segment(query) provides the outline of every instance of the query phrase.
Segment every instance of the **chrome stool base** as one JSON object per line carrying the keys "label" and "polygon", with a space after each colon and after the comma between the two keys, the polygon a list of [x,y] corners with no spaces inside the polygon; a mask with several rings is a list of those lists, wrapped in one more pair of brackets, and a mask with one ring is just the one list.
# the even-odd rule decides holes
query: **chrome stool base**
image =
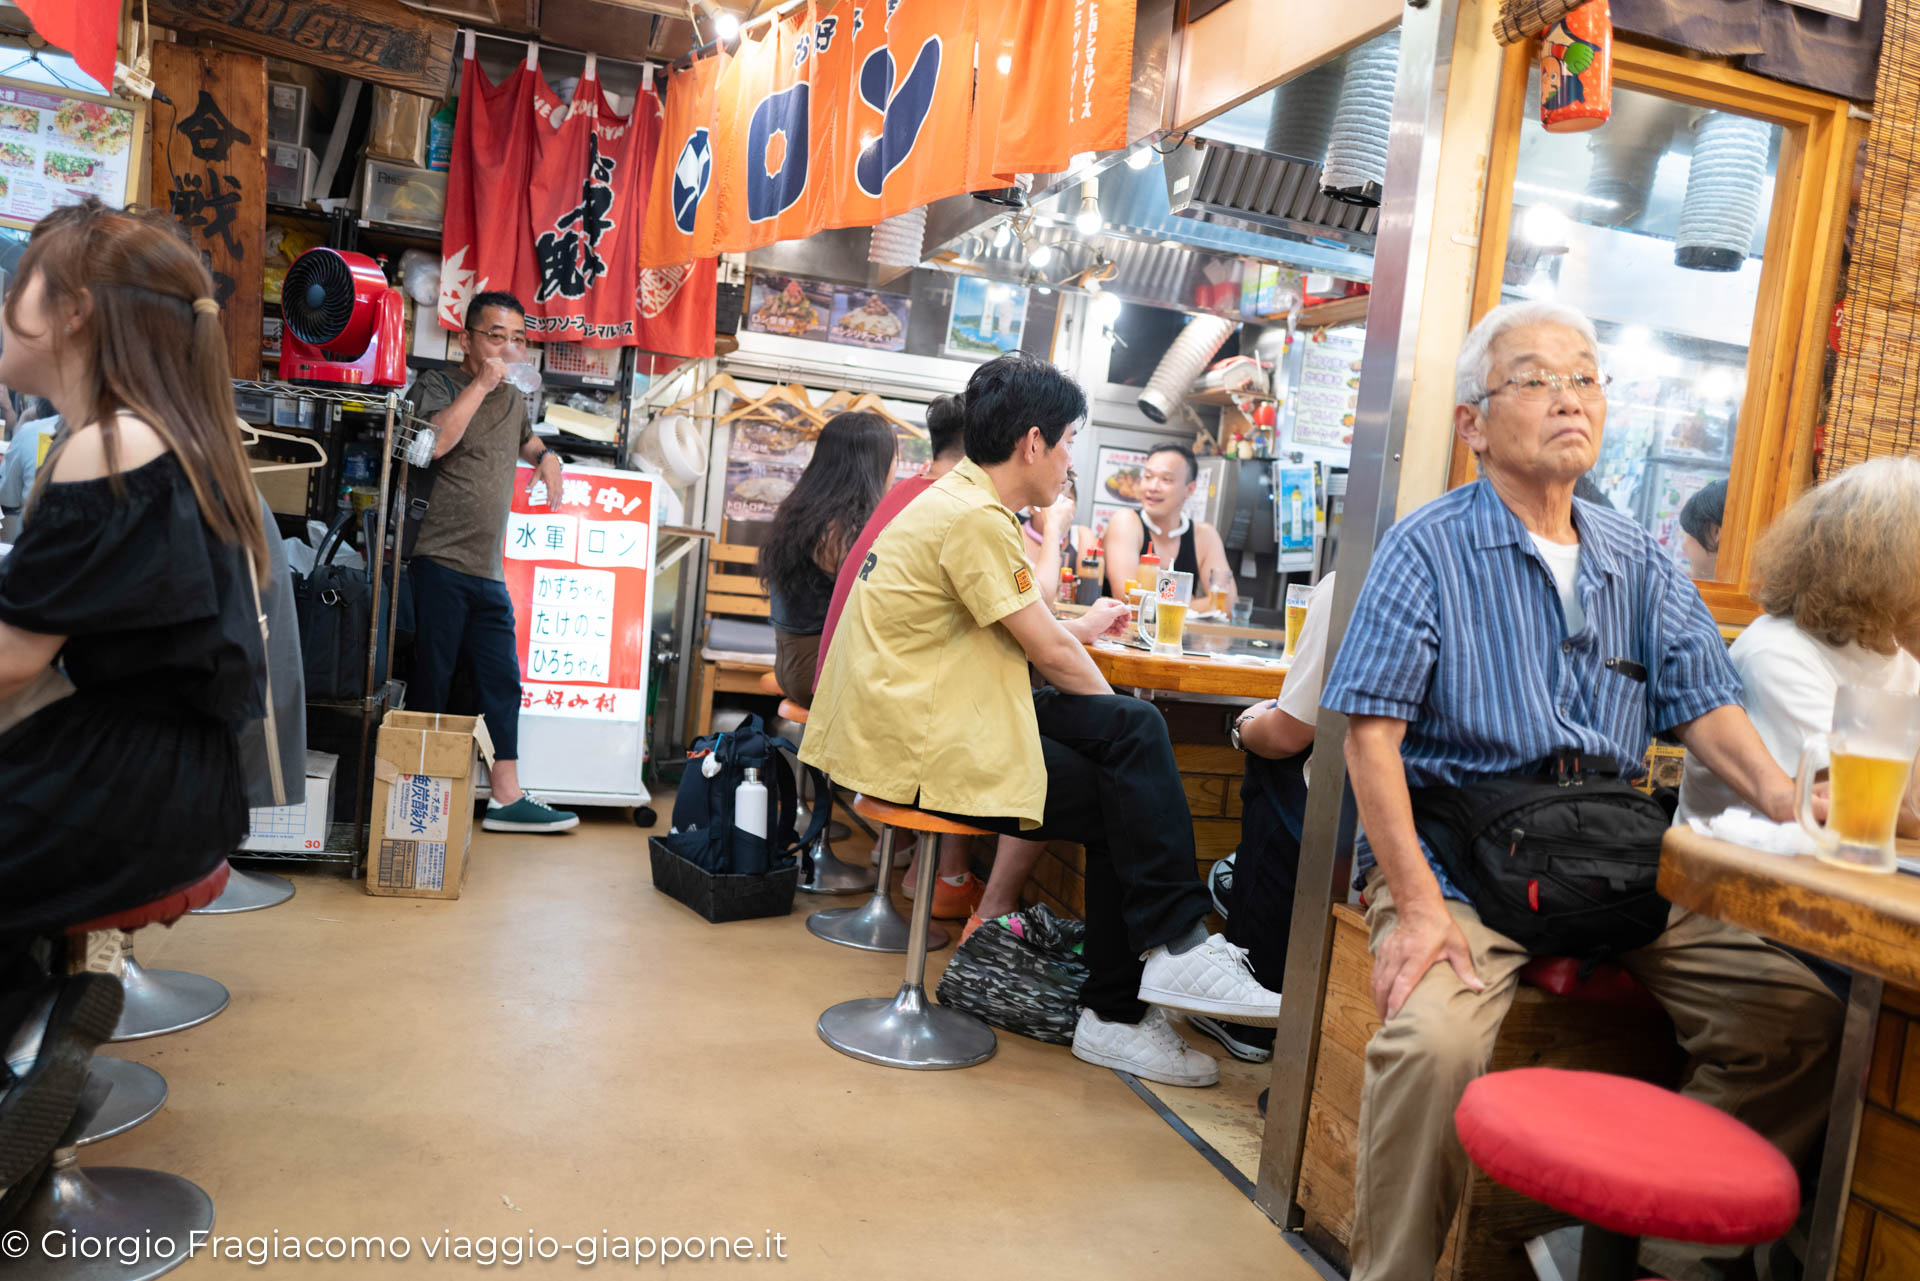
{"label": "chrome stool base", "polygon": [[[924,988],[927,952],[936,929],[931,922],[933,884],[937,859],[937,837],[924,832],[919,835],[915,903],[906,946],[907,963],[904,979],[895,997],[860,998],[835,1004],[819,1017],[816,1030],[826,1044],[854,1058],[885,1066],[911,1070],[957,1069],[976,1065],[992,1057],[997,1047],[997,1036],[987,1024],[971,1015],[929,1002]],[[892,828],[881,834],[880,897],[884,896],[892,867]],[[871,903],[859,912],[872,912],[876,904]],[[809,918],[809,930],[822,933]],[[946,931],[938,930],[943,945]]]}
{"label": "chrome stool base", "polygon": [[[861,907],[827,909],[811,914],[806,921],[810,933],[827,941],[862,950],[904,955],[909,949],[911,928],[909,921],[896,908],[890,894],[894,834],[892,828],[882,828],[875,852],[877,866],[872,897]],[[928,945],[937,951],[950,941],[947,932],[939,926],[930,926]]]}
{"label": "chrome stool base", "polygon": [[226,1008],[231,998],[227,989],[216,980],[188,972],[163,970],[151,972],[139,966],[128,944],[121,980],[126,994],[122,1014],[110,1040],[118,1043],[180,1031],[210,1020]]}
{"label": "chrome stool base", "polygon": [[[30,1246],[26,1256],[6,1262],[7,1281],[143,1281],[163,1275],[186,1262],[190,1234],[209,1232],[214,1222],[213,1204],[205,1192],[188,1180],[164,1172],[122,1167],[78,1167],[72,1146],[56,1150],[50,1171],[9,1228],[23,1232]],[[171,1243],[171,1253],[127,1263],[110,1250],[102,1257],[74,1257],[84,1245],[131,1238],[161,1250]],[[41,1250],[50,1233],[65,1255],[52,1257]]]}
{"label": "chrome stool base", "polygon": [[104,1102],[75,1141],[76,1146],[84,1146],[110,1138],[134,1128],[158,1112],[168,1098],[168,1087],[163,1075],[146,1065],[107,1056],[95,1055],[90,1066],[90,1082],[106,1082],[111,1088]]}
{"label": "chrome stool base", "polygon": [[255,911],[277,906],[295,895],[295,886],[289,879],[270,873],[257,872],[231,867],[226,888],[216,899],[202,907],[191,909],[191,915],[218,915]]}
{"label": "chrome stool base", "polygon": [[835,1005],[821,1015],[816,1026],[823,1041],[846,1055],[879,1065],[912,1070],[942,1070],[974,1066],[992,1057],[998,1045],[994,1031],[976,1017],[929,1002],[921,984],[903,984],[896,996],[856,999]]}
{"label": "chrome stool base", "polygon": [[834,854],[824,833],[806,853],[806,869],[797,888],[802,893],[840,896],[865,893],[875,888],[878,878],[874,868],[857,866],[843,861]]}

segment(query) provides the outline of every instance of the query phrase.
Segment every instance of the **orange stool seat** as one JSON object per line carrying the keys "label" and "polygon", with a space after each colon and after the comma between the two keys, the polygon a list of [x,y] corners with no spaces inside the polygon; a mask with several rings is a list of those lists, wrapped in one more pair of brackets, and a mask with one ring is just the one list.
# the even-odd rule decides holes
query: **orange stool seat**
{"label": "orange stool seat", "polygon": [[761,674],[759,678],[759,686],[762,692],[775,696],[784,696],[784,691],[772,671],[768,671]]}
{"label": "orange stool seat", "polygon": [[782,718],[797,724],[805,725],[808,720],[808,709],[786,698],[782,698],[776,713]]}
{"label": "orange stool seat", "polygon": [[855,796],[852,806],[856,813],[876,823],[927,833],[989,836],[992,832],[914,808],[894,804],[861,794]]}

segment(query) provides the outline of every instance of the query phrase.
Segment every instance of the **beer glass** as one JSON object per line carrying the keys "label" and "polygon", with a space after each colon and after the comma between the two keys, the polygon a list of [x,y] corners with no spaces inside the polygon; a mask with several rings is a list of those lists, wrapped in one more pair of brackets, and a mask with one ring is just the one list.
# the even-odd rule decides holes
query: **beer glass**
{"label": "beer glass", "polygon": [[1158,575],[1154,590],[1143,596],[1137,628],[1140,639],[1153,643],[1153,653],[1178,657],[1182,653],[1184,629],[1192,598],[1193,575],[1186,572],[1162,570]]}
{"label": "beer glass", "polygon": [[1285,639],[1286,655],[1290,659],[1297,654],[1301,633],[1303,629],[1312,590],[1311,586],[1303,584],[1294,584],[1287,587],[1285,613]]}
{"label": "beer glass", "polygon": [[1210,613],[1223,619],[1229,616],[1232,582],[1230,573],[1224,569],[1217,568],[1208,572],[1208,587],[1209,591],[1208,608]]}
{"label": "beer glass", "polygon": [[[1916,751],[1920,751],[1920,696],[1842,685],[1836,697],[1831,732],[1814,736],[1803,748],[1796,774],[1796,811],[1799,822],[1815,842],[1818,857],[1831,863],[1860,870],[1889,873],[1896,869],[1895,830],[1913,775]],[[1815,823],[1811,803],[1814,778],[1822,751],[1829,757],[1829,815],[1825,827]]]}

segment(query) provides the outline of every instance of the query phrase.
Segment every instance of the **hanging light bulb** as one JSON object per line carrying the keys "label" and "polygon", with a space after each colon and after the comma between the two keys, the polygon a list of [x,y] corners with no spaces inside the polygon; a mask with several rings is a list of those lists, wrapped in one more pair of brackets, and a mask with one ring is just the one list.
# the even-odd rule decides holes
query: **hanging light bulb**
{"label": "hanging light bulb", "polygon": [[1126,161],[1128,168],[1135,171],[1143,171],[1152,164],[1153,156],[1152,150],[1148,147],[1143,145],[1129,154]]}
{"label": "hanging light bulb", "polygon": [[1052,262],[1056,252],[1055,248],[1051,244],[1041,243],[1032,247],[1028,255],[1028,260],[1031,265],[1037,268],[1044,268]]}
{"label": "hanging light bulb", "polygon": [[701,0],[699,7],[708,17],[716,40],[722,42],[729,42],[737,38],[740,32],[740,22],[737,16],[729,11],[721,9],[711,0]]}
{"label": "hanging light bulb", "polygon": [[1011,222],[1004,220],[1000,223],[992,241],[993,248],[997,251],[1006,250],[1013,237],[1013,232]]}
{"label": "hanging light bulb", "polygon": [[1090,178],[1083,183],[1083,196],[1073,224],[1082,235],[1090,236],[1098,234],[1104,228],[1104,221],[1099,208],[1097,180]]}
{"label": "hanging light bulb", "polygon": [[1093,293],[1091,307],[1092,315],[1095,322],[1101,329],[1109,329],[1117,322],[1123,307],[1122,301],[1115,295],[1103,289],[1096,289]]}

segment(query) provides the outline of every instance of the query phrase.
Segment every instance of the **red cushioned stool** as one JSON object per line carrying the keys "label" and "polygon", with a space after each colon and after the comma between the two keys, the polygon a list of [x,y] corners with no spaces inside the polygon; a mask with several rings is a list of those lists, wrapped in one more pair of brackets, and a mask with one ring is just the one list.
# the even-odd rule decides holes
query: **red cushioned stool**
{"label": "red cushioned stool", "polygon": [[1578,1217],[1589,1225],[1583,1244],[1580,1281],[1630,1276],[1634,1238],[1648,1236],[1702,1244],[1755,1245],[1774,1240],[1791,1229],[1800,1208],[1799,1178],[1783,1153],[1749,1127],[1705,1103],[1624,1076],[1546,1068],[1525,1068],[1487,1074],[1469,1084],[1455,1112],[1456,1131],[1468,1155],[1488,1177],[1545,1205]]}
{"label": "red cushioned stool", "polygon": [[[180,1031],[208,1021],[225,1009],[230,999],[227,988],[213,979],[182,971],[147,971],[138,965],[130,938],[124,951],[124,969],[121,976],[126,1001],[112,1040],[122,1042]],[[193,909],[213,903],[226,889],[230,868],[223,860],[217,868],[199,881],[145,905],[69,927],[69,937],[81,937],[91,932],[110,930],[134,931],[152,924],[170,925]]]}
{"label": "red cushioned stool", "polygon": [[[26,1232],[28,1240],[98,1241],[131,1239],[174,1242],[173,1251],[127,1264],[111,1252],[100,1258],[52,1256],[37,1250],[7,1265],[7,1281],[142,1281],[162,1275],[186,1261],[185,1245],[192,1233],[210,1231],[215,1217],[211,1200],[199,1186],[174,1174],[143,1169],[76,1165],[77,1148],[127,1130],[155,1113],[167,1097],[165,1079],[142,1065],[96,1056],[80,1108],[51,1158],[50,1168],[10,1226]],[[184,1027],[205,1021],[225,1008],[229,996],[223,985],[196,975],[170,971],[143,971],[135,964],[130,948],[125,957],[126,1009],[112,1039],[121,1040],[177,1029],[164,1027],[125,1033],[137,992],[148,1005],[138,1028],[156,1020]],[[67,936],[81,938],[94,930],[135,930],[151,924],[170,924],[192,909],[216,901],[228,883],[229,869],[224,860],[212,873],[151,903],[69,927]]]}

